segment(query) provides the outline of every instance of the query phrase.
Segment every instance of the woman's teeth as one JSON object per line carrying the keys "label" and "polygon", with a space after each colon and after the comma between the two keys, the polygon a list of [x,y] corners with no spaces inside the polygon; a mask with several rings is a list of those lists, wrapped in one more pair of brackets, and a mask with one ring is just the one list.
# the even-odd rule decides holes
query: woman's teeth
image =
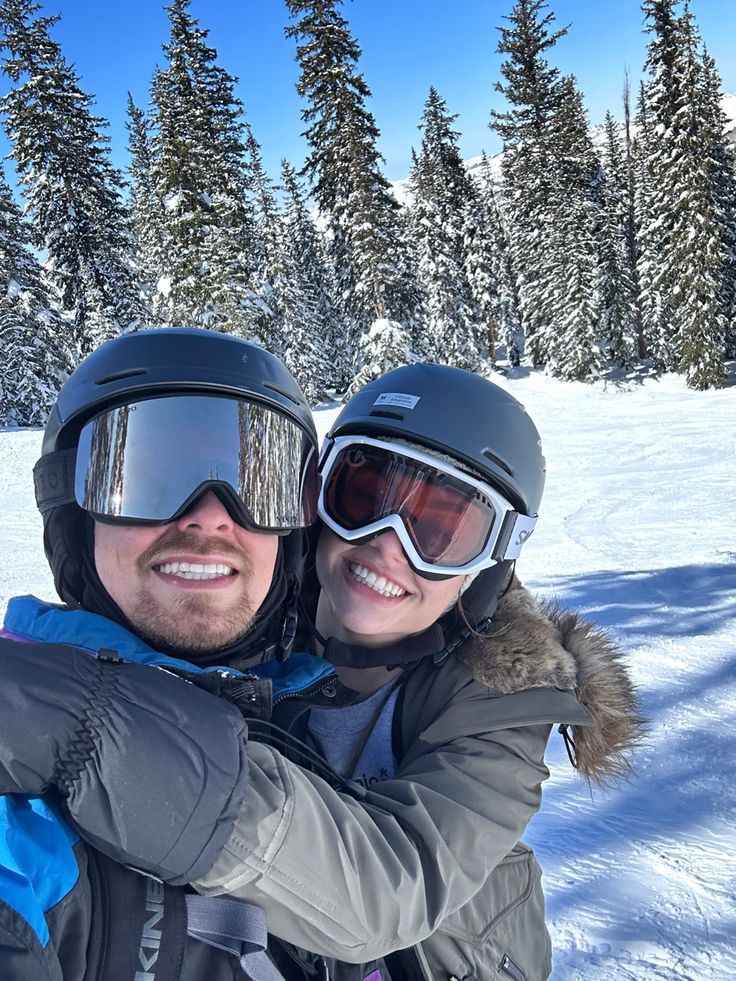
{"label": "woman's teeth", "polygon": [[404,595],[407,591],[383,577],[378,575],[357,563],[349,562],[349,570],[354,579],[380,594],[384,596],[398,597]]}
{"label": "woman's teeth", "polygon": [[217,563],[205,564],[181,562],[163,563],[156,567],[157,571],[165,575],[175,575],[181,578],[192,580],[202,580],[234,575],[234,569],[224,564]]}

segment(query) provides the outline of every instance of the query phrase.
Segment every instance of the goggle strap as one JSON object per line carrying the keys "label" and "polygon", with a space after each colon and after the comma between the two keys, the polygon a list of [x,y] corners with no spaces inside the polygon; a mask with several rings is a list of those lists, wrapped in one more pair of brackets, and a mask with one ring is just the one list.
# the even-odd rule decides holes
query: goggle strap
{"label": "goggle strap", "polygon": [[35,495],[38,508],[42,514],[62,505],[75,502],[75,469],[77,450],[73,448],[53,452],[42,456],[35,465],[33,471]]}
{"label": "goggle strap", "polygon": [[504,522],[493,552],[493,558],[497,560],[514,560],[519,557],[522,546],[531,535],[536,525],[537,516],[530,517],[516,512],[510,512],[505,517]]}

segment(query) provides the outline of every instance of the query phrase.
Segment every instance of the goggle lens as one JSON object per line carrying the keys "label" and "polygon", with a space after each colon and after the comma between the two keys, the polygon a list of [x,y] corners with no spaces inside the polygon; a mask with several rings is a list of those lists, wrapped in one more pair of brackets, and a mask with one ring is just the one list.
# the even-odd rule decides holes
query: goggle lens
{"label": "goggle lens", "polygon": [[318,479],[315,447],[309,435],[287,417],[268,407],[240,400],[211,396],[171,396],[140,401],[107,411],[86,424],[81,433],[76,457],[75,496],[78,505],[100,518],[124,520],[166,522],[177,516],[200,489],[210,485],[224,486],[238,501],[249,525],[264,531],[282,531],[307,526],[315,520]]}
{"label": "goggle lens", "polygon": [[484,550],[496,518],[494,505],[473,486],[427,464],[403,456],[388,448],[356,444],[340,450],[326,478],[324,505],[330,517],[345,530],[352,531],[368,526],[389,515],[398,515],[421,559],[439,567],[453,567],[467,564]]}

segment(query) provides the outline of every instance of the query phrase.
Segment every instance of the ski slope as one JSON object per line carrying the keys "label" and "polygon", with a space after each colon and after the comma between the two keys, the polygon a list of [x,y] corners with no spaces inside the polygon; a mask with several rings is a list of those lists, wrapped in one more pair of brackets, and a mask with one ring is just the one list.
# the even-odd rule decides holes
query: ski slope
{"label": "ski slope", "polygon": [[[611,631],[628,654],[650,726],[647,741],[634,760],[636,775],[610,792],[590,791],[570,767],[560,737],[553,737],[548,759],[552,772],[541,809],[528,832],[544,869],[549,921],[555,950],[553,981],[602,981],[668,979],[719,981],[736,977],[736,503],[736,387],[704,393],[689,392],[677,376],[623,386],[563,384],[536,372],[519,369],[497,380],[526,405],[541,432],[548,465],[547,489],[539,523],[517,570],[527,587],[579,610]],[[40,520],[33,505],[31,470],[40,448],[39,431],[0,431],[0,610],[12,594],[29,591],[53,600],[53,586],[43,555]],[[337,408],[317,412],[318,426],[324,433]]]}

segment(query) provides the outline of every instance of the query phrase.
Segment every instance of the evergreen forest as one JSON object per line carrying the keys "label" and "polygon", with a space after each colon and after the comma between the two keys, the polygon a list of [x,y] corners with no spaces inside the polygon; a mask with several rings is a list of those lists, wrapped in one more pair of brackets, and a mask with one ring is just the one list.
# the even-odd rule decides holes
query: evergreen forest
{"label": "evergreen forest", "polygon": [[107,125],[53,34],[59,15],[47,15],[35,0],[0,0],[0,58],[7,85],[0,106],[18,185],[14,189],[0,171],[0,425],[42,425],[61,383],[81,357],[120,331],[184,325],[226,331],[260,344],[283,358],[313,404],[343,394],[388,369],[421,358],[486,372],[527,364],[570,382],[654,372],[679,372],[695,390],[721,385],[736,354],[736,164],[721,104],[721,80],[688,5],[677,0],[642,0],[648,40],[644,82],[608,113],[602,137],[594,140],[577,80],[555,68],[555,43],[567,33],[544,0],[515,0],[496,39],[503,61],[495,88],[503,97],[504,109],[489,112],[489,126],[503,139],[503,154],[468,168],[460,155],[457,117],[436,87],[428,91],[403,204],[384,174],[369,85],[360,68],[361,51],[338,0],[284,0],[285,32],[294,42],[307,160],[283,161],[280,176],[268,174],[235,83],[185,0],[166,5],[170,30],[144,106],[128,101],[129,172],[118,171],[111,162]]}

